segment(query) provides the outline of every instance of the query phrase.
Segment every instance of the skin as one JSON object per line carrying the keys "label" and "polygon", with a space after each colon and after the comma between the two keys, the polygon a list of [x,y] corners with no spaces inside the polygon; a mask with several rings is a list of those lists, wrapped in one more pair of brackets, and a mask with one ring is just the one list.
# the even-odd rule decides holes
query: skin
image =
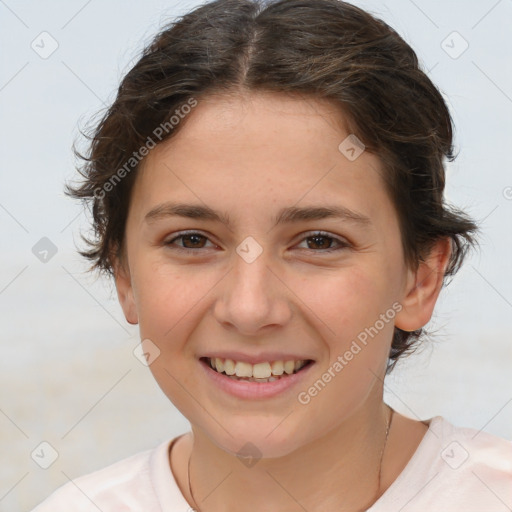
{"label": "skin", "polygon": [[[294,511],[357,510],[369,506],[387,489],[403,469],[427,430],[427,425],[395,413],[382,461],[382,475],[380,488],[378,471],[390,409],[383,402],[383,382],[394,325],[410,332],[429,322],[441,287],[449,255],[449,241],[440,241],[414,272],[404,262],[397,214],[382,184],[380,159],[366,150],[353,162],[345,157],[337,147],[349,134],[341,109],[326,101],[273,93],[254,93],[203,97],[196,108],[184,119],[177,134],[151,151],[137,177],[130,206],[122,260],[115,263],[115,276],[119,299],[128,323],[139,323],[141,339],[150,339],[161,352],[149,367],[162,390],[189,421],[193,432],[178,439],[170,455],[170,466],[187,501],[202,512],[265,510]],[[316,361],[307,381],[292,390],[266,400],[242,400],[218,391],[200,371],[198,358],[211,349],[237,350],[253,354],[259,350],[276,350],[307,355]],[[306,406],[297,401],[297,392],[307,390],[349,347],[360,332],[372,325],[397,301],[403,308]],[[339,219],[326,219],[274,226],[273,218],[282,207],[323,206],[328,203],[347,207],[371,218],[368,228]],[[169,200],[204,205],[229,215],[232,226],[209,220],[166,217],[147,223],[144,216],[156,206]],[[264,249],[261,255],[250,265],[236,253],[236,247],[249,235]],[[253,467],[242,465],[235,454],[249,441],[263,454]],[[335,240],[312,241],[310,232],[320,230],[349,243],[349,247],[326,254],[325,249],[338,247]],[[185,230],[197,231],[207,239],[179,240],[167,244]],[[197,506],[188,492],[187,466],[190,456],[193,493]],[[177,251],[175,247],[189,247],[192,254]]]}

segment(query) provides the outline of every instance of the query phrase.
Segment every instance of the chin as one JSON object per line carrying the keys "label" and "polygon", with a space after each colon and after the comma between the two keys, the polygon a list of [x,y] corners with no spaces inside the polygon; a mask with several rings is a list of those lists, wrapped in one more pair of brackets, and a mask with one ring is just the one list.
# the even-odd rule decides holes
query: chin
{"label": "chin", "polygon": [[231,423],[227,429],[229,434],[222,429],[215,434],[209,434],[210,439],[215,443],[217,447],[229,454],[241,458],[241,462],[250,467],[253,460],[256,461],[261,458],[277,458],[286,456],[301,448],[307,441],[290,430],[290,424],[284,425],[285,421],[281,424],[282,418],[277,421],[273,418],[267,418],[260,422],[256,419],[241,418],[241,424],[236,426]]}

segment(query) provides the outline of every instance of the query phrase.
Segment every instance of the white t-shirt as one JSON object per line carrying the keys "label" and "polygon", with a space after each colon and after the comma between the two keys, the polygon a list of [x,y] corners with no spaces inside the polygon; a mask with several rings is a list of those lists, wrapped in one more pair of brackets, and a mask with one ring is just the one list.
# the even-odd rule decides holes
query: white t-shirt
{"label": "white t-shirt", "polygon": [[[393,483],[381,497],[367,512],[504,512],[512,510],[512,442],[474,429],[456,427],[438,415],[430,420],[429,428],[408,464]],[[177,484],[170,467],[168,454],[172,445],[180,436],[161,444],[154,449],[139,453],[100,470],[78,478],[65,484],[31,512],[129,512],[191,512],[193,508],[186,501]]]}

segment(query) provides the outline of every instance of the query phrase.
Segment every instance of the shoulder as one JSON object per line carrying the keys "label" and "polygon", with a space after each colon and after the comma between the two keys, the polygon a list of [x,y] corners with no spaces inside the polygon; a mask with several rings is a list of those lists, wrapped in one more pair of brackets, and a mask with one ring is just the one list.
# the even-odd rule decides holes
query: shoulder
{"label": "shoulder", "polygon": [[512,477],[512,441],[498,437],[480,430],[455,426],[442,417],[432,418],[430,430],[433,434],[438,436],[438,447],[441,448],[440,457],[447,466],[454,471],[459,469],[476,471],[478,469],[492,470],[497,476],[501,474],[506,477]]}
{"label": "shoulder", "polygon": [[72,503],[74,512],[96,512],[100,510],[104,512],[126,512],[138,509],[142,506],[146,510],[153,510],[152,505],[158,508],[158,499],[152,486],[151,469],[152,459],[159,456],[167,449],[173,440],[169,440],[152,449],[138,453],[99,470],[93,472],[68,481],[35,508],[32,512],[68,512]]}
{"label": "shoulder", "polygon": [[454,425],[442,418],[438,417],[432,426],[432,431],[440,437],[434,445],[439,453],[435,453],[438,462],[433,467],[437,472],[433,477],[437,481],[433,487],[438,489],[441,495],[450,496],[468,511],[475,510],[498,511],[505,510],[512,506],[512,441],[507,440],[476,429],[459,427]]}
{"label": "shoulder", "polygon": [[429,429],[405,469],[379,500],[371,507],[371,512],[386,512],[406,507],[408,512],[423,512],[427,510],[448,510],[470,512],[500,512],[511,509],[512,503],[512,442],[477,429],[457,427],[442,417],[438,416],[430,420]]}

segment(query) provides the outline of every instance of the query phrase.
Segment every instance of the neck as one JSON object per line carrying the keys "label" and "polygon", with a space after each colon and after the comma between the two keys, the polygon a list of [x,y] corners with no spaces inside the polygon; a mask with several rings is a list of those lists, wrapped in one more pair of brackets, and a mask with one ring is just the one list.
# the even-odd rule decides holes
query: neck
{"label": "neck", "polygon": [[192,428],[194,440],[190,458],[190,480],[193,504],[198,512],[216,511],[220,512],[266,510],[270,502],[275,510],[295,512],[301,507],[311,512],[330,510],[349,512],[364,510],[372,505],[384,491],[381,487],[381,468],[391,411],[381,401],[378,407],[360,409],[340,425],[327,432],[321,437],[285,456],[274,458],[262,458],[249,467],[241,463],[239,459],[216,446],[200,429]]}

